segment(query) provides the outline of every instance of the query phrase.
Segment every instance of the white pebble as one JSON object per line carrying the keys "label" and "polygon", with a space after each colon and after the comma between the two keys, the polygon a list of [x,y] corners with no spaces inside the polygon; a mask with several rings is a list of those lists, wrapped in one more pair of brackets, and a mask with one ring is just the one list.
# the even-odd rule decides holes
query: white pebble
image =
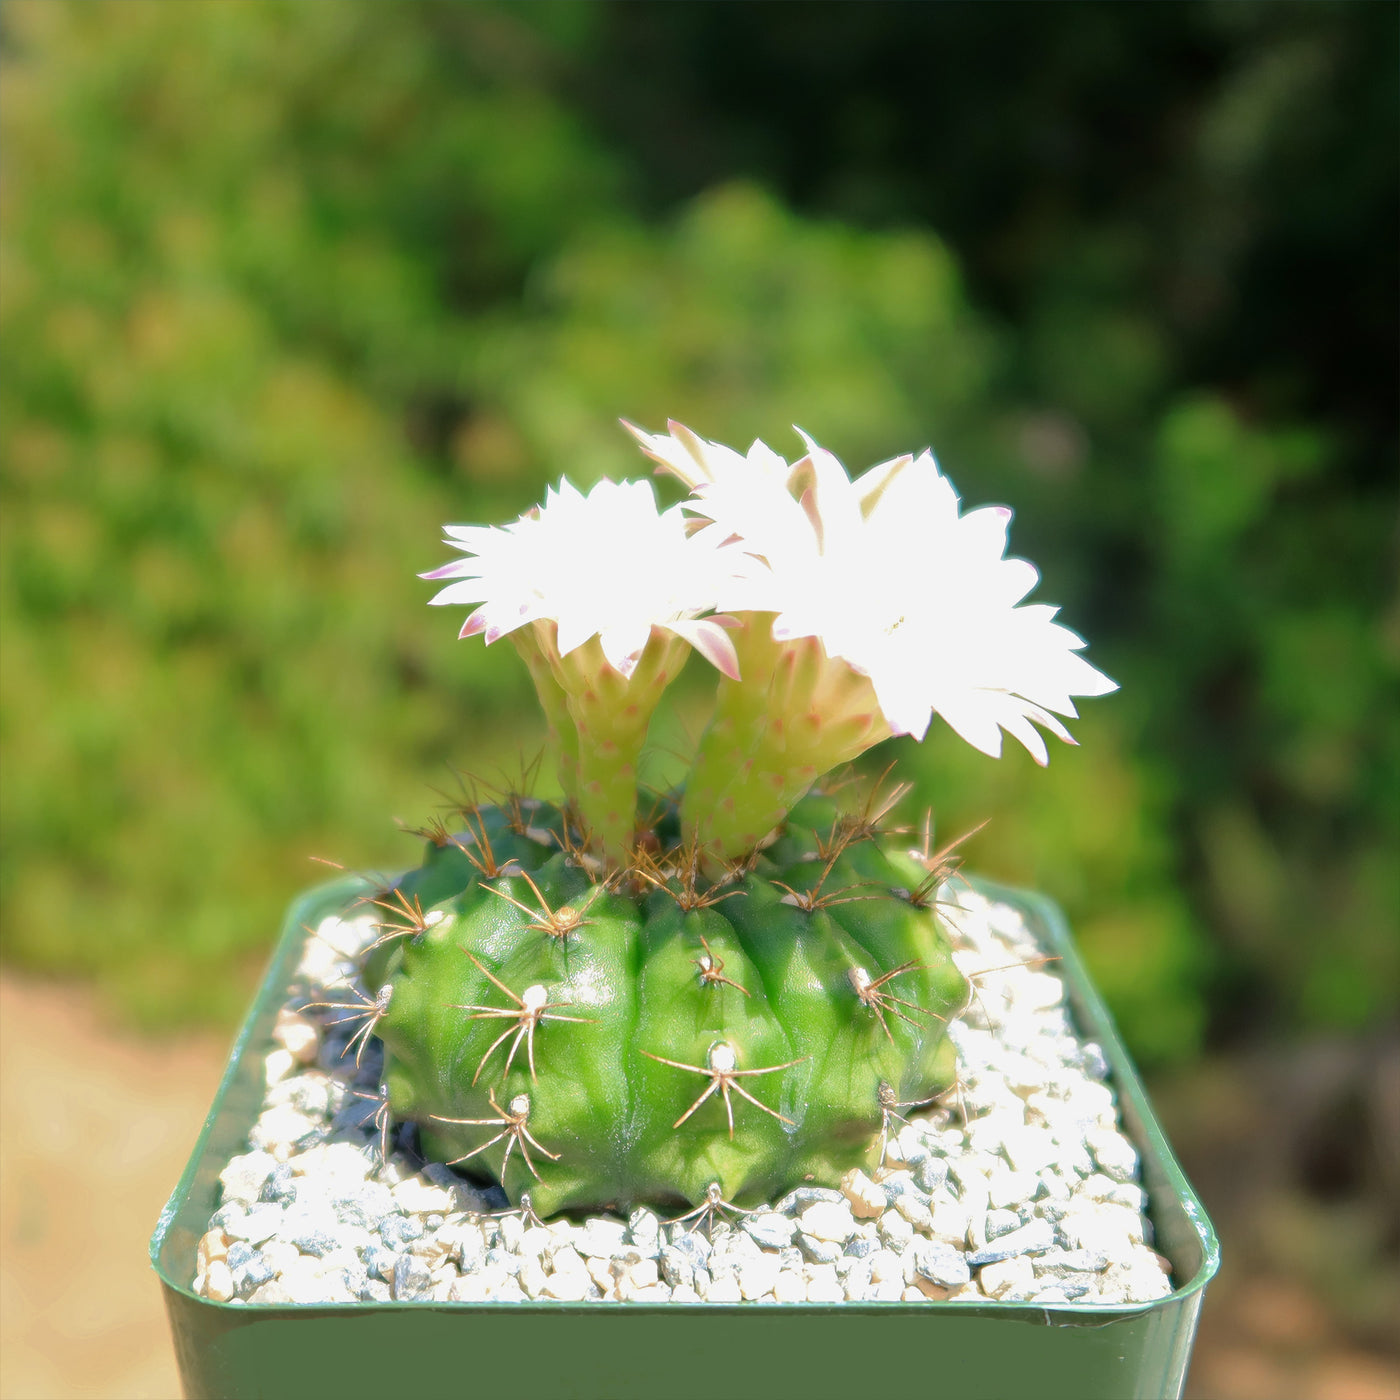
{"label": "white pebble", "polygon": [[1026,1010],[1045,1010],[1055,1007],[1064,999],[1063,983],[1059,977],[1043,973],[1027,972],[1017,977],[1016,997],[1019,1005]]}
{"label": "white pebble", "polygon": [[296,1069],[298,1062],[296,1057],[290,1050],[279,1048],[268,1053],[264,1058],[264,1069],[265,1083],[269,1088],[287,1079]]}
{"label": "white pebble", "polygon": [[539,1295],[562,1301],[580,1301],[592,1294],[593,1282],[585,1269],[557,1271],[547,1276]]}
{"label": "white pebble", "polygon": [[1138,1168],[1138,1155],[1136,1150],[1123,1134],[1112,1128],[1096,1128],[1087,1133],[1085,1139],[1086,1144],[1105,1174],[1116,1182],[1125,1183],[1134,1181]]}
{"label": "white pebble", "polygon": [[396,1207],[410,1215],[446,1214],[454,1208],[455,1202],[452,1192],[429,1181],[421,1175],[416,1175],[399,1182],[393,1189],[393,1197]]}
{"label": "white pebble", "polygon": [[[550,1262],[555,1273],[573,1273],[589,1279],[589,1273],[583,1258],[570,1244],[562,1244],[550,1254]],[[646,1261],[652,1264],[653,1273],[655,1270],[655,1261]]]}
{"label": "white pebble", "polygon": [[[880,1218],[878,1227],[881,1240],[896,1252],[901,1252],[914,1235],[914,1226],[895,1210],[888,1210]],[[966,1233],[965,1218],[962,1233]]]}
{"label": "white pebble", "polygon": [[606,1258],[622,1247],[628,1228],[621,1222],[595,1218],[587,1221],[574,1240],[575,1248],[583,1255]]}
{"label": "white pebble", "polygon": [[521,1268],[517,1277],[519,1285],[528,1297],[537,1298],[543,1295],[550,1278],[537,1258],[526,1262]]}
{"label": "white pebble", "polygon": [[292,1302],[305,1304],[355,1301],[342,1279],[335,1272],[323,1273],[320,1261],[310,1256],[302,1256],[281,1270],[278,1281]]}
{"label": "white pebble", "polygon": [[732,1276],[713,1279],[708,1288],[702,1295],[708,1303],[738,1303],[742,1301],[742,1294],[736,1278]]}
{"label": "white pebble", "polygon": [[296,1262],[302,1256],[295,1245],[282,1240],[270,1239],[260,1246],[260,1251],[264,1259],[274,1272],[279,1273]]}
{"label": "white pebble", "polygon": [[1033,1201],[1040,1187],[1040,1181],[1035,1173],[1003,1169],[993,1172],[988,1181],[988,1205],[994,1209],[1010,1209]]}
{"label": "white pebble", "polygon": [[254,1147],[269,1152],[279,1163],[287,1160],[296,1144],[309,1136],[317,1125],[307,1116],[288,1105],[278,1105],[264,1111],[250,1132],[249,1141]]}
{"label": "white pebble", "polygon": [[1140,1215],[1146,1208],[1147,1199],[1142,1187],[1134,1183],[1119,1183],[1100,1173],[1095,1173],[1084,1180],[1075,1189],[1072,1195],[1095,1201],[1110,1203],[1125,1207]]}
{"label": "white pebble", "polygon": [[1131,1258],[1134,1242],[1131,1227],[1141,1232],[1141,1218],[1112,1207],[1098,1207],[1090,1210],[1076,1210],[1064,1216],[1059,1223],[1060,1230],[1073,1248],[1102,1253],[1112,1263],[1125,1263]]}
{"label": "white pebble", "polygon": [[807,1265],[807,1302],[841,1302],[845,1300],[845,1290],[837,1277],[835,1267],[831,1265]]}
{"label": "white pebble", "polygon": [[449,1296],[452,1301],[475,1302],[498,1297],[508,1284],[515,1284],[515,1280],[503,1269],[488,1266],[476,1273],[462,1275],[451,1284]]}
{"label": "white pebble", "polygon": [[226,1302],[234,1296],[234,1284],[231,1270],[223,1260],[212,1260],[203,1275],[203,1288],[196,1289],[215,1302]]}
{"label": "white pebble", "polygon": [[984,1265],[980,1270],[979,1278],[982,1289],[989,1296],[997,1300],[1005,1299],[1011,1294],[1029,1296],[1037,1289],[1033,1267],[1029,1258],[1021,1255],[1001,1262]]}
{"label": "white pebble", "polygon": [[914,1196],[906,1194],[895,1198],[894,1209],[901,1216],[916,1230],[930,1230],[934,1224],[930,1208]]}
{"label": "white pebble", "polygon": [[933,1238],[957,1244],[966,1244],[970,1222],[968,1213],[959,1202],[946,1198],[941,1199],[936,1196],[932,1206],[930,1232]]}
{"label": "white pebble", "polygon": [[796,1222],[786,1215],[773,1211],[760,1211],[744,1219],[743,1228],[756,1243],[765,1248],[783,1248],[790,1244],[797,1229]]}
{"label": "white pebble", "polygon": [[1117,1264],[1109,1268],[1099,1281],[1098,1292],[1101,1299],[1109,1303],[1152,1301],[1166,1296],[1172,1291],[1169,1276],[1154,1263],[1142,1264],[1134,1260],[1124,1264]]}
{"label": "white pebble", "polygon": [[1020,1228],[1022,1222],[1019,1215],[1014,1211],[1003,1209],[993,1209],[988,1212],[985,1221],[985,1238],[989,1243],[1009,1234]]}
{"label": "white pebble", "polygon": [[196,1266],[199,1271],[204,1271],[212,1261],[225,1259],[232,1239],[220,1229],[216,1228],[207,1232],[200,1240],[196,1254]]}
{"label": "white pebble", "polygon": [[289,1052],[298,1064],[311,1064],[316,1060],[321,1035],[316,1024],[304,1016],[285,1008],[278,1015],[272,1033],[272,1039],[279,1046]]}
{"label": "white pebble", "polygon": [[1059,1149],[1053,1134],[1047,1129],[1024,1126],[1004,1134],[1002,1149],[1014,1172],[1033,1174],[1053,1164],[1059,1155]]}
{"label": "white pebble", "polygon": [[270,1239],[281,1227],[284,1217],[283,1208],[278,1204],[260,1203],[252,1206],[238,1219],[226,1225],[226,1233],[235,1239],[242,1239],[255,1247]]}
{"label": "white pebble", "polygon": [[761,1254],[745,1261],[738,1271],[738,1282],[743,1298],[751,1300],[759,1298],[771,1291],[780,1272],[780,1262],[775,1255]]}
{"label": "white pebble", "polygon": [[245,1205],[251,1205],[257,1202],[263,1186],[278,1161],[269,1153],[264,1151],[254,1151],[232,1158],[219,1177],[225,1202],[239,1202]]}
{"label": "white pebble", "polygon": [[916,1240],[902,1258],[904,1282],[912,1284],[919,1275],[944,1287],[959,1287],[970,1279],[970,1270],[963,1253],[945,1242],[933,1240]]}
{"label": "white pebble", "polygon": [[842,1244],[854,1234],[856,1227],[848,1204],[833,1202],[817,1202],[803,1211],[800,1217],[801,1230],[815,1239]]}
{"label": "white pebble", "polygon": [[282,1305],[296,1301],[278,1278],[274,1278],[256,1289],[247,1300],[250,1304],[261,1305]]}
{"label": "white pebble", "polygon": [[848,1171],[842,1179],[841,1189],[850,1204],[850,1211],[857,1219],[877,1219],[887,1206],[887,1194],[883,1187],[878,1185],[857,1168]]}
{"label": "white pebble", "polygon": [[522,1232],[513,1251],[525,1258],[540,1259],[554,1243],[554,1238],[548,1229],[543,1227],[529,1227]]}

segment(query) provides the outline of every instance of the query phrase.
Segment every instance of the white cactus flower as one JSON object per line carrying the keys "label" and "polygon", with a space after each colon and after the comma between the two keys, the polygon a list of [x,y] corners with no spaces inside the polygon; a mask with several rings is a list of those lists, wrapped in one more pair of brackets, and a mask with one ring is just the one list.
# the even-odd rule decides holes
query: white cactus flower
{"label": "white cactus flower", "polygon": [[430,600],[435,605],[476,605],[460,632],[462,638],[482,634],[487,645],[531,622],[555,622],[558,653],[565,657],[596,635],[608,663],[623,676],[631,676],[655,626],[680,636],[728,676],[737,676],[736,654],[720,620],[700,615],[712,612],[721,583],[731,565],[715,530],[690,531],[681,506],[659,512],[650,482],[601,480],[585,495],[565,479],[547,492],[545,502],[506,527],[445,526],[446,542],[470,555],[425,574],[424,579],[455,579]]}
{"label": "white cactus flower", "polygon": [[1049,760],[1037,723],[1069,743],[1075,742],[1054,714],[1076,716],[1072,696],[1102,695],[1118,687],[1077,654],[1084,641],[1054,620],[1057,608],[1021,602],[1039,580],[1028,561],[1004,557],[1011,510],[992,506],[960,514],[958,495],[928,451],[883,462],[852,483],[838,459],[803,434],[808,453],[791,467],[761,443],[744,457],[672,423],[669,438],[635,432],[647,452],[693,487],[689,509],[713,524],[719,536],[737,536],[749,559],[718,595],[721,608],[775,613],[774,640],[815,637],[827,653],[869,679],[891,732],[922,738],[935,711],[966,740],[990,756],[1000,756],[1003,729],[1019,740],[1042,766]]}

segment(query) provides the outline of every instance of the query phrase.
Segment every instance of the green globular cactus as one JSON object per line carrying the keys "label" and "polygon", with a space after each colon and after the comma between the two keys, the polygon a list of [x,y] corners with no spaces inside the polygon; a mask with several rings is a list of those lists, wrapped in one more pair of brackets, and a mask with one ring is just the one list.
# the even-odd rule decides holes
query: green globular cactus
{"label": "green globular cactus", "polygon": [[535,1210],[703,1201],[716,1183],[722,1199],[746,1205],[805,1182],[833,1186],[850,1167],[876,1165],[893,1113],[947,1090],[954,1068],[945,1022],[963,1007],[968,991],[933,909],[930,864],[820,797],[795,806],[777,838],[761,853],[709,883],[670,810],[654,828],[658,839],[676,838],[671,857],[644,855],[600,884],[589,875],[600,866],[576,844],[559,809],[533,800],[470,810],[469,831],[430,838],[425,861],[379,898],[381,934],[365,962],[366,985],[389,987],[376,1028],[385,1048],[388,1103],[395,1118],[415,1121],[426,1155],[499,1180],[513,1200],[528,1190]]}
{"label": "green globular cactus", "polygon": [[[434,829],[425,863],[376,897],[381,925],[352,1014],[377,1031],[386,1049],[387,1114],[418,1123],[429,1156],[495,1177],[540,1210],[673,1201],[744,1206],[805,1183],[834,1184],[853,1166],[875,1166],[898,1110],[939,1096],[954,1078],[946,1024],[969,994],[933,908],[940,863],[878,831],[887,802],[844,817],[816,789],[823,775],[897,734],[921,740],[936,714],[981,751],[998,757],[1005,732],[1046,763],[1042,729],[1071,740],[1057,715],[1075,715],[1072,696],[1106,694],[1115,684],[1076,654],[1085,644],[1043,604],[1021,604],[1037,578],[1030,563],[1005,556],[1009,509],[963,510],[929,451],[880,463],[856,479],[810,438],[793,464],[759,441],[744,456],[672,422],[665,436],[631,428],[644,452],[691,491],[687,500],[661,511],[647,483],[598,480],[585,494],[566,480],[508,526],[446,525],[446,542],[464,556],[423,575],[447,584],[430,601],[473,608],[459,635],[513,643],[526,663],[546,717],[562,803],[522,800],[464,810],[467,832]],[[680,791],[639,820],[638,776],[654,714],[691,650],[720,673],[713,712]]]}

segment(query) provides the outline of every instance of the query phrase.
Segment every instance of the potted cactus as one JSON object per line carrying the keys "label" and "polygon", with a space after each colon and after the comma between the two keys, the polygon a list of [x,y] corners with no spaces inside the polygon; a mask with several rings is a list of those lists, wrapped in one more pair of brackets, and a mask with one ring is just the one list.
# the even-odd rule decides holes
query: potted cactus
{"label": "potted cactus", "polygon": [[[464,555],[424,576],[447,584],[431,601],[472,607],[460,636],[513,643],[530,672],[545,716],[562,799],[474,794],[427,832],[422,863],[391,880],[352,876],[300,903],[191,1167],[154,1240],[190,1394],[277,1393],[314,1385],[305,1364],[348,1314],[397,1352],[416,1334],[436,1348],[471,1348],[483,1386],[524,1317],[578,1354],[522,1385],[536,1394],[843,1394],[852,1382],[850,1347],[894,1365],[885,1349],[953,1342],[997,1394],[1031,1373],[1041,1394],[1177,1394],[1214,1243],[1051,907],[989,890],[957,903],[954,854],[893,817],[898,786],[846,801],[831,775],[893,734],[921,739],[935,716],[992,757],[1008,732],[1045,764],[1043,729],[1068,742],[1074,699],[1114,690],[1048,605],[1024,603],[1037,572],[1005,553],[1009,510],[965,511],[929,452],[896,458],[855,478],[811,439],[793,465],[761,442],[742,455],[672,423],[663,435],[627,425],[646,455],[690,489],[684,503],[661,511],[646,481],[560,487],[507,527],[447,526],[447,542]],[[997,1182],[1020,1177],[1024,1203],[968,1185],[947,1143],[991,1161],[989,1133],[952,1114],[977,970],[956,915],[983,898],[1023,912],[1020,970],[1060,959],[1078,1026],[1108,1052],[1119,1101],[1101,1084],[1083,1166],[1030,1167],[1031,1145],[1002,1124]],[[360,1177],[399,1193],[416,1179],[442,1192],[432,1229],[456,1233],[457,1265],[429,1249],[385,1254],[385,1232],[354,1245],[286,1223],[308,1194],[291,1146],[264,1139],[248,1199],[232,1198],[229,1172],[263,1093],[274,1096],[297,1036],[331,1033],[346,1073],[337,1099],[362,1098],[378,1140],[352,1143]],[[637,776],[653,713],[693,649],[717,672],[715,709],[677,792],[643,792]],[[1151,1254],[1141,1224],[1112,1293],[1070,1284],[1095,1249],[1083,1202],[1128,1210],[1140,1152],[1165,1256]],[[255,1246],[265,1226],[292,1276],[305,1258],[347,1260],[336,1277],[361,1279],[357,1293],[287,1293]],[[719,1336],[751,1369],[656,1375],[660,1358],[705,1354]],[[552,1263],[500,1269],[494,1294],[481,1261],[533,1230]],[[278,1027],[283,1059],[263,1084],[241,1061]],[[307,981],[308,939],[333,946],[333,976]],[[720,1274],[721,1246],[731,1238],[764,1264]],[[778,1365],[746,1299],[782,1303],[761,1317],[785,1348]],[[172,1277],[175,1256],[198,1239],[197,1279]],[[622,1332],[589,1302],[631,1300]],[[578,1229],[612,1240],[615,1258],[588,1254]],[[1079,1047],[1052,987],[1052,1031]],[[208,1207],[221,1171],[227,1200],[210,1221]]]}

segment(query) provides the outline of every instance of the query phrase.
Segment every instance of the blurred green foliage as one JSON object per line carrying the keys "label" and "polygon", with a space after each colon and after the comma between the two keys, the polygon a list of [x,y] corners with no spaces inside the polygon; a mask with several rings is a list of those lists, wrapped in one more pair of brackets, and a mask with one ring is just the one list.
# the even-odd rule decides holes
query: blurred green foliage
{"label": "blurred green foliage", "polygon": [[[1022,513],[1012,538],[1124,692],[1092,706],[1044,774],[1017,750],[994,763],[942,732],[896,753],[948,835],[993,818],[971,848],[975,868],[1042,887],[1064,901],[1128,1037],[1149,1061],[1187,1058],[1205,1042],[1270,1029],[1371,1024],[1395,1010],[1400,760],[1394,708],[1400,632],[1394,589],[1393,263],[1394,10],[1384,6],[551,5],[10,0],[3,11],[6,174],[0,288],[8,367],[0,391],[4,956],[27,966],[96,976],[145,1023],[235,1016],[288,896],[316,875],[308,855],[390,866],[412,858],[388,819],[425,820],[454,767],[499,773],[542,741],[525,673],[505,647],[460,646],[413,573],[442,561],[440,522],[506,519],[562,472],[581,482],[644,468],[614,420],[681,418],[712,437],[792,448],[796,420],[855,467],[930,441],[968,501],[1006,500]],[[671,738],[703,716],[698,672],[663,725]]]}

